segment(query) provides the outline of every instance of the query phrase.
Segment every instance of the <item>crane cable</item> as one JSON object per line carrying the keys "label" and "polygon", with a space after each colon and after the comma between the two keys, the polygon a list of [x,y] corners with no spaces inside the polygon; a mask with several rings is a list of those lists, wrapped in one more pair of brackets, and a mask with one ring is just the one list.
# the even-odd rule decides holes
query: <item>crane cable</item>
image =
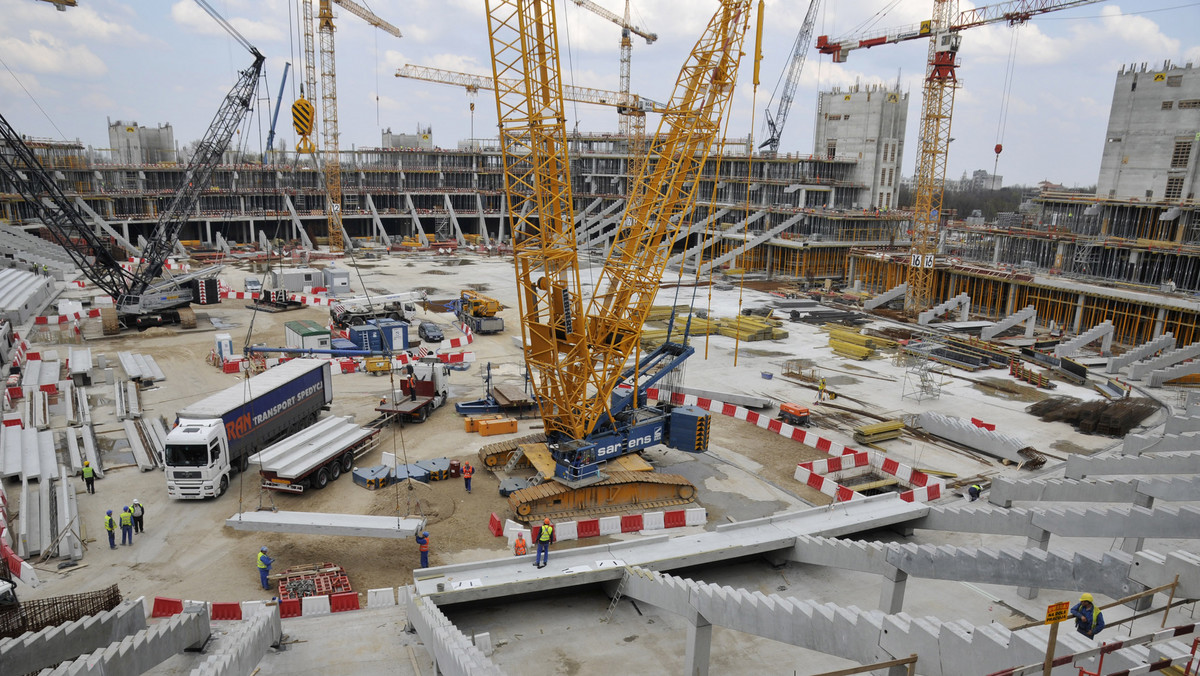
{"label": "crane cable", "polygon": [[[745,212],[748,216],[743,221],[743,238],[742,246],[747,248],[741,254],[746,257],[749,253],[750,232],[749,228],[751,208],[750,188],[754,179],[754,154],[753,113],[752,111],[747,143],[748,153],[747,177],[745,195]],[[764,2],[760,0],[759,5],[755,50],[753,56],[752,100],[750,110],[756,112],[759,81],[759,64],[762,57],[762,34],[764,14]],[[746,276],[744,266],[739,278],[738,313],[735,326],[740,330],[742,321],[742,311]],[[738,364],[742,331],[736,329],[733,362],[735,368]],[[733,115],[727,114],[724,121],[724,129],[722,133],[722,146],[728,135]]]}
{"label": "crane cable", "polygon": [[995,177],[998,170],[998,163],[1006,129],[1008,115],[1011,98],[1011,90],[1015,77],[1015,61],[1019,36],[1018,26],[1014,25],[1010,29],[1010,42],[1004,82],[1002,89],[1002,95],[997,127],[995,147],[995,158],[991,181],[993,189],[997,188],[995,184]]}

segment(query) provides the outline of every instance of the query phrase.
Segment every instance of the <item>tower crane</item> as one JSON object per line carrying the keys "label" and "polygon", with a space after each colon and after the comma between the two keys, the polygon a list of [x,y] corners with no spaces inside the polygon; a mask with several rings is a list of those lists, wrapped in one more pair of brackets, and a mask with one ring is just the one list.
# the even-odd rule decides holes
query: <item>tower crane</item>
{"label": "tower crane", "polygon": [[[657,35],[633,25],[630,20],[630,0],[625,0],[624,15],[620,16],[589,0],[571,0],[577,5],[621,27],[619,89],[625,101],[629,101],[631,89],[632,33],[642,37],[648,45],[657,41]],[[629,170],[631,177],[636,176],[640,173],[640,163],[644,158],[645,124],[645,112],[631,105],[618,107],[619,123],[619,134],[626,138],[629,145],[628,154],[630,159]]]}
{"label": "tower crane", "polygon": [[915,315],[933,304],[933,286],[955,89],[960,85],[957,78],[958,54],[964,29],[1001,22],[1017,25],[1045,13],[1092,4],[1101,0],[1012,0],[960,11],[958,0],[935,0],[932,18],[916,25],[833,40],[824,35],[817,38],[816,47],[821,53],[831,55],[834,62],[844,62],[851,50],[929,37],[927,66],[924,83],[916,175],[916,188],[907,292],[905,299],[905,313]]}
{"label": "tower crane", "polygon": [[783,75],[782,83],[783,87],[774,117],[770,114],[770,102],[768,102],[765,114],[765,123],[768,137],[758,148],[765,148],[773,155],[778,152],[781,137],[810,45],[815,21],[822,0],[811,0],[803,23],[794,43],[791,56]]}
{"label": "tower crane", "polygon": [[[643,114],[647,112],[663,112],[665,108],[664,104],[636,95],[595,88],[570,85],[562,85],[563,100],[591,104],[634,109]],[[476,93],[481,90],[495,90],[495,80],[491,77],[411,64],[407,64],[395,72],[395,77],[413,79],[443,84],[462,86],[470,93]],[[516,86],[516,80],[509,80],[503,84],[509,88]]]}
{"label": "tower crane", "polygon": [[[526,363],[537,376],[533,383],[545,429],[545,443],[523,445],[519,450],[548,482],[512,492],[508,501],[521,521],[568,513],[605,513],[636,505],[649,507],[690,502],[696,489],[683,477],[625,470],[627,455],[660,443],[693,453],[707,450],[709,418],[699,407],[646,404],[646,389],[672,374],[694,349],[671,341],[630,366],[670,251],[670,243],[695,199],[696,179],[714,143],[733,94],[745,31],[749,24],[751,0],[722,0],[680,73],[642,172],[630,191],[619,230],[587,306],[582,297],[573,223],[572,198],[554,5],[553,0],[488,0],[488,24],[509,211]],[[513,450],[492,446],[479,451],[485,467],[496,467],[502,458],[514,463]],[[624,470],[601,473],[600,465],[613,460]]]}
{"label": "tower crane", "polygon": [[[334,252],[343,249],[341,204],[342,194],[340,165],[335,54],[335,30],[332,4],[336,3],[374,26],[398,38],[402,37],[400,30],[352,0],[319,0],[317,19],[319,45],[322,112],[321,116],[322,130],[321,154],[325,155],[322,165],[328,202],[326,207],[329,248]],[[305,67],[305,82],[310,96],[315,96],[316,84],[313,31],[312,0],[303,0],[301,13],[304,33]]]}
{"label": "tower crane", "polygon": [[212,185],[211,176],[253,103],[265,57],[241,35],[204,0],[195,0],[253,56],[251,67],[239,73],[238,81],[226,96],[183,172],[180,185],[163,211],[143,251],[143,265],[137,270],[125,270],[107,248],[107,242],[92,228],[41,165],[36,156],[7,121],[0,115],[0,170],[57,238],[86,276],[114,299],[119,320],[123,325],[141,328],[175,322],[194,323],[194,315],[187,307],[194,297],[188,281],[217,271],[211,269],[200,273],[156,282],[181,230],[194,210],[201,193]]}

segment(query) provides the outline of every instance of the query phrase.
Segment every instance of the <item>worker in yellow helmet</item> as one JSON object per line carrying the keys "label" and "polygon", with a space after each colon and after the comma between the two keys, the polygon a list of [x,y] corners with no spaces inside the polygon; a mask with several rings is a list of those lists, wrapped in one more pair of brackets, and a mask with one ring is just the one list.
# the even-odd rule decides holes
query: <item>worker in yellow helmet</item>
{"label": "worker in yellow helmet", "polygon": [[90,461],[84,461],[82,471],[82,475],[85,482],[86,489],[89,494],[94,494],[95,492],[94,484],[95,478],[95,473],[94,468],[90,466]]}
{"label": "worker in yellow helmet", "polygon": [[1106,625],[1102,614],[1094,604],[1093,596],[1089,593],[1083,593],[1078,603],[1070,609],[1070,615],[1074,617],[1077,632],[1089,638],[1094,638]]}

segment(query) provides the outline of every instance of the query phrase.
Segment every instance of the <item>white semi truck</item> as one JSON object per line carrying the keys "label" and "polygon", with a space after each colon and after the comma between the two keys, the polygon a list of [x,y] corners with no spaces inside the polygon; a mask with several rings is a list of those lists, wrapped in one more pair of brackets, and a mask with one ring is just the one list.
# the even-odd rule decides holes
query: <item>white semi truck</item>
{"label": "white semi truck", "polygon": [[177,411],[176,424],[167,435],[165,457],[168,496],[177,499],[198,499],[220,496],[227,490],[233,470],[243,471],[249,466],[249,457],[277,440],[294,433],[316,422],[322,410],[328,408],[332,398],[331,375],[329,361],[311,359],[294,359]]}

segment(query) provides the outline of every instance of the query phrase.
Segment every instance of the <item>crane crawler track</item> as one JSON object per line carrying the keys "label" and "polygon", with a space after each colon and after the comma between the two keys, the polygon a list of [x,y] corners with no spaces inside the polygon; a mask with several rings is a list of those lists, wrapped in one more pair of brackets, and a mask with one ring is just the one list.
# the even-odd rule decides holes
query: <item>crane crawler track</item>
{"label": "crane crawler track", "polygon": [[513,492],[508,499],[516,520],[527,523],[547,518],[556,519],[572,519],[591,516],[607,516],[633,509],[641,510],[693,503],[696,495],[696,487],[684,476],[648,472],[610,471],[607,479],[585,487],[573,488],[551,481]]}
{"label": "crane crawler track", "polygon": [[[543,432],[519,438],[507,440],[483,446],[478,452],[479,459],[483,467],[493,471],[506,465],[513,453],[521,445],[543,443],[547,440]],[[513,469],[532,467],[530,463],[526,460],[522,460]]]}

